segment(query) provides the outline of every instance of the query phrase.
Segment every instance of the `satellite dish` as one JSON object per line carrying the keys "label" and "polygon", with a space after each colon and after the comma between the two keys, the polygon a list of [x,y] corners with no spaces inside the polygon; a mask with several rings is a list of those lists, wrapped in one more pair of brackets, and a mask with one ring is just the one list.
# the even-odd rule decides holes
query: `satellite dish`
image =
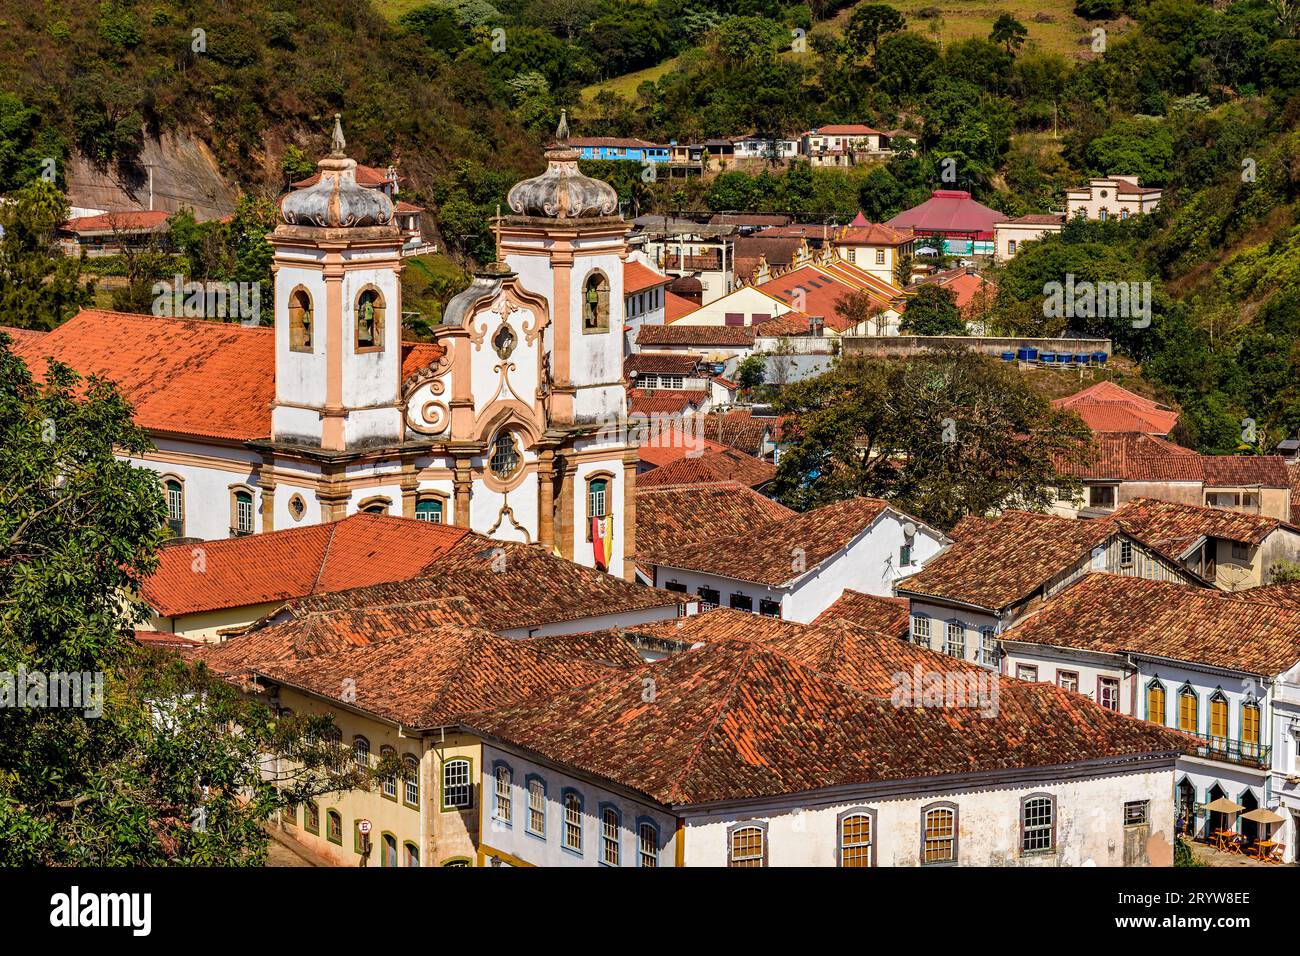
{"label": "satellite dish", "polygon": [[917,527],[915,523],[909,521],[904,523],[903,528],[904,537],[911,539],[910,538],[914,537],[917,531]]}

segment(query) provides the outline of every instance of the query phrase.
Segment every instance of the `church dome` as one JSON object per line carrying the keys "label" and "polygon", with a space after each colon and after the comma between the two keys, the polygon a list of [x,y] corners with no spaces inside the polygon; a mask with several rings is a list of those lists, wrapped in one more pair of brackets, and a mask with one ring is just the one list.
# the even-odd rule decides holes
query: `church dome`
{"label": "church dome", "polygon": [[545,151],[548,167],[541,175],[518,183],[511,188],[507,197],[508,206],[517,215],[533,218],[568,219],[612,216],[618,209],[617,192],[607,183],[584,175],[577,169],[578,152],[568,146],[567,114],[562,113],[554,144]]}
{"label": "church dome", "polygon": [[291,192],[282,199],[280,209],[282,220],[289,225],[325,227],[359,227],[391,225],[394,221],[393,201],[381,190],[360,186],[356,180],[356,162],[345,155],[346,142],[341,129],[340,115],[336,114],[331,154],[318,162],[318,180],[310,186]]}

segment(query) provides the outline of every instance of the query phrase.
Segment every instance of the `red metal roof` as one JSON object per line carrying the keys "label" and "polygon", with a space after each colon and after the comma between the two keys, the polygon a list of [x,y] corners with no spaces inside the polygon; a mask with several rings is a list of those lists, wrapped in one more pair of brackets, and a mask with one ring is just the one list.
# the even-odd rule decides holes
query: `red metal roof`
{"label": "red metal roof", "polygon": [[949,233],[976,234],[982,238],[992,236],[994,224],[1007,220],[1007,216],[972,199],[968,192],[959,190],[937,190],[932,192],[930,199],[915,207],[904,211],[887,221],[886,225],[911,229],[920,233]]}

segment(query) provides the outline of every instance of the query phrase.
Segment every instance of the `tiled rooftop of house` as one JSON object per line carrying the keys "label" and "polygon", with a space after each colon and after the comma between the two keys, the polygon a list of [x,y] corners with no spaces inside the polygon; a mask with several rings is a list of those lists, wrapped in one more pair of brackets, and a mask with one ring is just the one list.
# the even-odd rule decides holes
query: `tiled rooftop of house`
{"label": "tiled rooftop of house", "polygon": [[463,541],[427,568],[422,577],[315,595],[289,604],[279,616],[300,616],[314,611],[382,604],[415,602],[449,596],[463,596],[472,603],[483,627],[496,632],[521,629],[603,615],[657,608],[678,608],[685,596],[635,583],[549,554],[537,547],[514,542],[496,541],[468,533]]}
{"label": "tiled rooftop of house", "polygon": [[780,441],[782,421],[780,416],[764,416],[755,414],[753,407],[706,414],[701,428],[693,432],[706,438],[737,449],[755,457],[762,457],[764,440]]}
{"label": "tiled rooftop of house", "polygon": [[[27,362],[37,380],[43,375],[47,356],[63,362],[83,375],[98,375],[114,382],[125,399],[134,406],[136,424],[152,432],[210,439],[244,441],[269,437],[271,430],[271,406],[275,396],[274,371],[274,329],[229,322],[166,318],[88,308],[44,336],[15,343],[15,352]],[[403,343],[403,375],[408,375],[444,354],[441,346],[430,343]]]}
{"label": "tiled rooftop of house", "polygon": [[650,486],[639,485],[637,492],[637,550],[639,559],[652,565],[671,558],[678,549],[718,535],[740,534],[750,529],[793,515],[792,511],[737,481],[720,481],[715,483]]}
{"label": "tiled rooftop of house", "polygon": [[1086,463],[1058,462],[1061,473],[1084,479],[1136,481],[1176,481],[1202,483],[1208,487],[1229,488],[1255,485],[1266,488],[1290,489],[1290,479],[1284,458],[1280,456],[1227,456],[1203,455],[1155,436],[1137,432],[1094,433]]}
{"label": "tiled rooftop of house", "polygon": [[678,549],[663,562],[666,566],[776,586],[781,586],[804,575],[837,553],[877,520],[890,506],[881,499],[855,498],[831,504],[734,535],[721,536]]}
{"label": "tiled rooftop of house", "polygon": [[753,326],[691,325],[677,323],[665,325],[643,325],[638,331],[636,342],[642,349],[660,346],[682,346],[703,348],[713,346],[748,348],[754,344],[755,331]]}
{"label": "tiled rooftop of house", "polygon": [[[773,796],[872,782],[1159,755],[1163,759],[1186,748],[1185,737],[1111,712],[1083,697],[1052,686],[1001,679],[996,717],[985,716],[977,708],[898,707],[882,694],[864,692],[819,671],[794,656],[756,642],[721,640],[634,672],[561,693],[542,702],[528,702],[464,718],[470,729],[627,787],[669,806]],[[918,648],[899,652],[923,656],[933,669],[952,670],[954,662]],[[645,676],[654,679],[655,700],[645,701]],[[879,692],[877,673],[865,681]],[[837,653],[833,647],[822,652],[832,661]]]}
{"label": "tiled rooftop of house", "polygon": [[20,346],[33,344],[47,334],[45,331],[24,329],[6,326],[0,326],[0,332],[11,337],[11,347],[16,348]]}
{"label": "tiled rooftop of house", "polygon": [[843,621],[871,630],[896,636],[905,636],[909,629],[909,604],[908,599],[873,595],[846,588],[841,596],[814,620],[814,624],[826,624],[838,621]]}
{"label": "tiled rooftop of house", "polygon": [[686,457],[697,457],[701,455],[724,450],[727,446],[702,437],[699,429],[695,428],[692,419],[669,418],[650,421],[640,436],[637,447],[640,461],[658,467],[663,466]]}
{"label": "tiled rooftop of house", "polygon": [[967,524],[954,544],[931,560],[921,571],[898,584],[898,594],[930,596],[994,610],[1004,609],[1030,596],[1047,581],[1068,568],[1116,532],[1114,525],[1107,521],[1083,521],[1010,510],[977,528]]}
{"label": "tiled rooftop of house", "polygon": [[665,389],[648,390],[633,388],[628,390],[628,415],[651,416],[669,414],[678,415],[699,409],[708,398],[709,393],[705,390]]}
{"label": "tiled rooftop of house", "polygon": [[700,356],[686,352],[639,352],[626,357],[624,361],[625,377],[634,382],[636,376],[646,373],[679,375],[685,377],[693,376],[701,360]]}
{"label": "tiled rooftop of house", "polygon": [[1176,561],[1181,560],[1189,549],[1203,537],[1213,537],[1255,546],[1280,527],[1293,527],[1275,518],[1219,508],[1198,506],[1146,498],[1137,498],[1125,503],[1110,516],[1112,520],[1166,556]]}
{"label": "tiled rooftop of house", "polygon": [[776,472],[775,466],[733,448],[725,447],[698,455],[685,455],[638,476],[638,486],[647,488],[665,485],[706,484],[728,481],[737,481],[752,487],[758,487],[771,481]]}
{"label": "tiled rooftop of house", "polygon": [[653,269],[637,261],[626,261],[623,265],[623,295],[627,296],[669,283],[673,277],[658,273]]}
{"label": "tiled rooftop of house", "polygon": [[1300,661],[1300,609],[1251,600],[1249,591],[1231,595],[1212,590],[1102,573],[1091,573],[1045,602],[1038,610],[1001,634],[1001,639],[1117,653],[1142,654],[1273,676]]}
{"label": "tiled rooftop of house", "polygon": [[191,546],[166,547],[160,552],[158,568],[143,584],[142,594],[158,614],[169,617],[213,610],[279,602],[311,595],[416,577],[470,533],[464,528],[381,515],[356,514],[340,521],[201,543],[201,562]]}

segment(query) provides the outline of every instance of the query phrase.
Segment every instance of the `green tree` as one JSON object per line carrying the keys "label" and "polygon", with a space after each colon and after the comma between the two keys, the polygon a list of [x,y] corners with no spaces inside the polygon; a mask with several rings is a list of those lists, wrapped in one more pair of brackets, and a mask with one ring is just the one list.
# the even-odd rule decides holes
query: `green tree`
{"label": "green tree", "polygon": [[927,283],[920,286],[915,295],[909,299],[900,324],[900,330],[903,334],[916,335],[965,335],[967,330],[952,290],[936,283]]}
{"label": "green tree", "polygon": [[[319,718],[277,722],[265,707],[175,658],[160,657],[135,645],[131,630],[149,616],[138,590],[164,537],[165,507],[155,473],[117,457],[145,453],[150,441],[132,422],[132,410],[107,381],[81,378],[67,367],[52,362],[39,386],[0,333],[0,670],[41,676],[86,674],[91,680],[79,706],[9,707],[0,730],[0,866],[137,865],[256,865],[264,860],[268,837],[262,825],[284,804],[372,781],[324,744],[308,744],[306,734],[329,729]],[[296,769],[268,779],[262,774],[265,754],[294,753]],[[94,675],[102,676],[102,694],[94,693]]]}
{"label": "green tree", "polygon": [[12,195],[13,202],[0,205],[0,226],[4,234],[0,241],[0,314],[7,324],[26,329],[52,329],[89,303],[92,292],[82,283],[82,260],[75,256],[65,256],[57,245],[57,229],[68,217],[68,206],[65,197],[51,184],[38,177]]}
{"label": "green tree", "polygon": [[1002,13],[994,23],[989,38],[993,42],[1002,46],[1008,55],[1013,55],[1023,44],[1028,35],[1027,29],[1009,13]]}
{"label": "green tree", "polygon": [[762,385],[764,381],[766,366],[766,361],[764,356],[757,354],[749,356],[737,366],[737,382],[743,389],[750,390]]}
{"label": "green tree", "polygon": [[1079,483],[1058,475],[1058,461],[1086,461],[1089,432],[1077,416],[1053,408],[1020,374],[977,352],[952,347],[902,361],[849,359],[821,376],[787,386],[777,404],[784,414],[782,456],[772,488],[788,506],[803,509],[859,495],[884,497],[941,528],[950,528],[966,514],[986,514],[1011,505],[1040,511],[1052,504],[1057,486],[1072,491]]}
{"label": "green tree", "polygon": [[850,48],[858,59],[874,58],[878,50],[882,38],[905,29],[906,22],[902,14],[892,7],[884,4],[864,4],[856,8],[849,20],[845,32]]}

